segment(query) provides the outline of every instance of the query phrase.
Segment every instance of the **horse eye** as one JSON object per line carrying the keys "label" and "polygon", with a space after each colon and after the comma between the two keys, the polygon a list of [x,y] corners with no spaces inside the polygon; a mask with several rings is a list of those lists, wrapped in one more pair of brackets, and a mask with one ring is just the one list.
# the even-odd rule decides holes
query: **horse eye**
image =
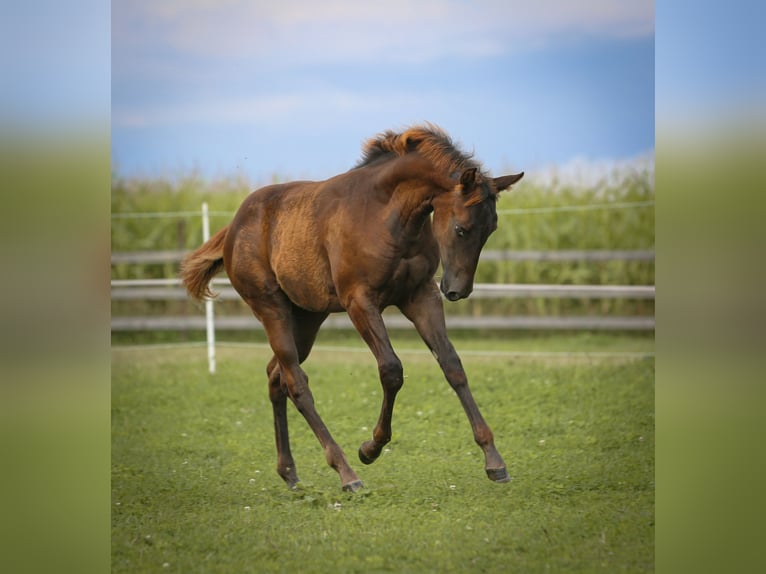
{"label": "horse eye", "polygon": [[458,225],[455,226],[455,231],[459,238],[460,237],[464,237],[466,233],[466,230],[460,226]]}

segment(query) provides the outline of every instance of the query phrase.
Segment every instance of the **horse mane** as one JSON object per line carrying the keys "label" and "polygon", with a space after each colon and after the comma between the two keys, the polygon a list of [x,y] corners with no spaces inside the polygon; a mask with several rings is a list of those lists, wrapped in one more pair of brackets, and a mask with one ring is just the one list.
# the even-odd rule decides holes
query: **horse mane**
{"label": "horse mane", "polygon": [[[436,170],[454,179],[458,179],[464,170],[473,168],[477,170],[477,179],[492,181],[479,162],[473,158],[473,154],[469,154],[459,149],[446,132],[434,124],[427,122],[421,125],[412,126],[401,132],[387,130],[368,140],[362,146],[363,156],[353,168],[360,168],[382,160],[399,157],[416,152],[431,162]],[[467,198],[466,205],[474,205],[495,194],[487,194],[481,191],[486,186],[476,186],[476,192]]]}

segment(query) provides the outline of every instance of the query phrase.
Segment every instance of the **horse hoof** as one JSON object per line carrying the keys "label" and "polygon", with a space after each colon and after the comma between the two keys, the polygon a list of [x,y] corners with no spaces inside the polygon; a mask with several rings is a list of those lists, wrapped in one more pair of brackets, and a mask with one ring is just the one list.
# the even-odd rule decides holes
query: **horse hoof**
{"label": "horse hoof", "polygon": [[367,465],[371,464],[377,460],[378,456],[368,456],[364,451],[364,444],[359,448],[358,455],[360,460],[363,464]]}
{"label": "horse hoof", "polygon": [[289,489],[295,489],[297,484],[299,483],[299,479],[294,469],[282,470],[277,469],[277,473],[284,481]]}
{"label": "horse hoof", "polygon": [[347,492],[351,492],[353,493],[358,491],[363,488],[363,483],[361,480],[357,480],[343,485],[342,490]]}
{"label": "horse hoof", "polygon": [[492,469],[486,469],[486,472],[489,479],[495,482],[501,483],[510,482],[511,478],[505,466],[500,468]]}

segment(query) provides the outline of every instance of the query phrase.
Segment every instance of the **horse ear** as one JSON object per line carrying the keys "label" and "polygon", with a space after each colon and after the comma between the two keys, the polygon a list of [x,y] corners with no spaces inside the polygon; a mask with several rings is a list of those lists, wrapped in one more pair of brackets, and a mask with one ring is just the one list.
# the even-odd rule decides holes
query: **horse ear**
{"label": "horse ear", "polygon": [[502,191],[508,188],[515,183],[522,179],[524,172],[517,174],[509,175],[498,177],[493,179],[495,185],[498,192]]}
{"label": "horse ear", "polygon": [[462,185],[462,189],[463,193],[467,193],[473,190],[475,183],[477,168],[469,168],[463,171],[460,177],[460,184]]}

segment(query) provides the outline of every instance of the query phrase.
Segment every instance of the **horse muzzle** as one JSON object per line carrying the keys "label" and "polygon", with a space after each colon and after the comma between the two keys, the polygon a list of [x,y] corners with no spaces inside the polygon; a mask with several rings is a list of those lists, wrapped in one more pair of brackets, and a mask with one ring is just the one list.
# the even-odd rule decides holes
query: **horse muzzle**
{"label": "horse muzzle", "polygon": [[450,281],[443,277],[440,283],[440,289],[444,295],[449,301],[454,302],[467,297],[472,293],[472,284],[462,285],[458,282]]}

